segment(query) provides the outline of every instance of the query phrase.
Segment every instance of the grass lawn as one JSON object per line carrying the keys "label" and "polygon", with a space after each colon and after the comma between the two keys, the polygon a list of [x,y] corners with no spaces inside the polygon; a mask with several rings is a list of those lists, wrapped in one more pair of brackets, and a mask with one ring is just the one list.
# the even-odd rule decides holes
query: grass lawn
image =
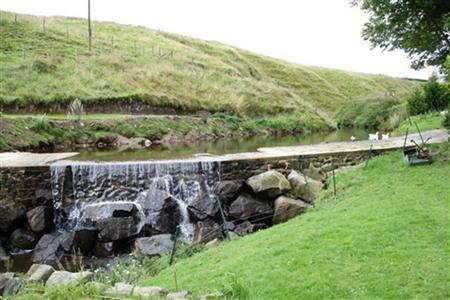
{"label": "grass lawn", "polygon": [[400,125],[392,134],[392,136],[400,136],[405,135],[407,128],[409,128],[409,133],[416,133],[417,129],[414,122],[416,122],[421,132],[429,130],[442,128],[444,127],[442,123],[444,118],[438,113],[427,113],[429,114],[415,116],[411,117],[411,122],[407,119],[403,121]]}
{"label": "grass lawn", "polygon": [[[165,270],[155,277],[143,279],[141,284],[155,285],[174,290],[174,272],[180,288],[198,292],[231,289],[238,295],[246,295],[248,291],[252,299],[449,299],[449,162],[441,160],[425,166],[407,167],[402,162],[401,153],[394,154],[373,158],[367,168],[338,174],[337,179],[338,197],[334,200],[331,191],[327,192],[318,200],[316,208],[310,210],[307,214],[275,227],[240,239],[225,243],[184,260]],[[444,157],[448,157],[448,143],[441,150]]]}

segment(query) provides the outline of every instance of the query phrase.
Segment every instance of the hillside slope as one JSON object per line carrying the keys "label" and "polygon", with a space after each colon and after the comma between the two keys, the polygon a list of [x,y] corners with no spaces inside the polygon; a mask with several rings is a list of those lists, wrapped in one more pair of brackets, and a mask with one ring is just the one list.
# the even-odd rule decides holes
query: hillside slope
{"label": "hillside slope", "polygon": [[286,223],[212,248],[175,264],[155,277],[142,280],[141,284],[175,289],[174,273],[180,289],[186,289],[200,294],[209,291],[232,289],[234,293],[249,294],[251,299],[449,299],[449,269],[448,260],[449,238],[449,185],[448,144],[441,147],[441,160],[425,166],[405,167],[400,152],[372,159],[367,168],[337,175],[338,198],[334,199],[331,191],[322,196],[316,207],[305,214]]}
{"label": "hillside slope", "polygon": [[55,104],[62,104],[64,108],[70,99],[78,98],[87,103],[111,103],[102,111],[109,112],[117,110],[119,104],[138,102],[154,107],[170,108],[176,111],[193,112],[204,110],[250,117],[260,117],[277,113],[301,116],[306,119],[327,119],[343,105],[351,100],[362,100],[382,97],[388,93],[395,92],[395,97],[403,98],[418,82],[377,75],[371,75],[314,67],[306,67],[267,57],[215,42],[209,42],[140,27],[104,22],[93,22],[93,48],[90,54],[87,48],[86,20],[73,18],[49,17],[39,17],[1,12],[0,29],[0,69],[2,77],[0,89],[0,105],[4,111],[15,111],[22,105],[22,110],[31,112],[46,104],[53,104],[53,110],[62,111]]}

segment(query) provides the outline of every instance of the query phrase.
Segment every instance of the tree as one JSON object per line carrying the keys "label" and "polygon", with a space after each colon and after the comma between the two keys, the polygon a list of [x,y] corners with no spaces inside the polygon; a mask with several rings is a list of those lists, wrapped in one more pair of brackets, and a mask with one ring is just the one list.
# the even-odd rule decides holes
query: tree
{"label": "tree", "polygon": [[407,101],[407,105],[408,111],[411,115],[415,115],[424,113],[432,111],[439,111],[447,109],[449,105],[450,101],[450,92],[446,84],[447,83],[439,83],[437,77],[434,73],[430,78],[429,81],[420,88],[416,89],[413,94],[408,97]]}
{"label": "tree", "polygon": [[416,69],[420,69],[426,66],[437,66],[445,73],[444,64],[450,52],[450,1],[446,0],[351,0],[352,5],[360,7],[365,12],[369,14],[369,20],[364,26],[362,33],[364,39],[370,41],[373,47],[379,47],[384,50],[403,49],[412,60],[412,68]]}

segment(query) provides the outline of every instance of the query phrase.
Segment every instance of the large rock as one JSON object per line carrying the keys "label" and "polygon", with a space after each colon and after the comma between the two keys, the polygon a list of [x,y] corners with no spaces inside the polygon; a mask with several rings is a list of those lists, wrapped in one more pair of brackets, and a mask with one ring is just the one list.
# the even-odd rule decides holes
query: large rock
{"label": "large rock", "polygon": [[145,218],[143,231],[144,235],[150,235],[164,233],[174,233],[178,224],[182,222],[182,218],[179,205],[175,199],[167,192],[157,189],[152,189],[140,193],[136,202],[143,208],[145,214]]}
{"label": "large rock", "polygon": [[274,170],[270,170],[261,174],[251,177],[247,180],[247,184],[250,186],[254,193],[258,194],[258,196],[262,197],[267,200],[272,200],[284,193],[288,192],[291,188],[289,181],[279,172]]}
{"label": "large rock", "polygon": [[38,206],[27,212],[28,222],[32,231],[36,233],[39,233],[43,231],[50,231],[53,227],[53,208],[46,206]]}
{"label": "large rock", "polygon": [[89,271],[80,272],[76,273],[72,273],[67,271],[54,271],[50,276],[46,282],[46,286],[57,285],[75,285],[86,282],[92,279],[93,275],[93,273]]}
{"label": "large rock", "polygon": [[63,254],[64,250],[61,245],[61,241],[63,237],[62,235],[55,233],[53,234],[47,234],[43,235],[39,241],[34,249],[33,255],[31,259],[33,263],[39,263],[46,264],[50,265],[54,267],[59,267],[59,262]]}
{"label": "large rock", "polygon": [[94,226],[98,231],[98,239],[103,242],[115,241],[116,240],[128,238],[139,234],[144,221],[144,212],[132,202],[104,202],[88,205],[84,209],[80,223],[85,226]]}
{"label": "large rock", "polygon": [[134,253],[136,256],[145,255],[151,257],[159,256],[170,253],[172,251],[173,245],[172,236],[169,234],[160,234],[162,235],[157,235],[150,237],[145,237],[136,239],[134,245]]}
{"label": "large rock", "polygon": [[310,163],[308,168],[303,170],[302,174],[303,173],[308,177],[321,182],[326,180],[326,173],[324,172],[319,168],[313,167],[315,166],[311,163]]}
{"label": "large rock", "polygon": [[119,282],[115,284],[115,286],[107,290],[106,294],[112,295],[123,296],[134,296],[139,298],[152,299],[159,299],[167,295],[166,291],[159,287],[141,287],[135,286],[131,284]]}
{"label": "large rock", "polygon": [[78,253],[80,251],[84,254],[88,254],[93,248],[97,239],[97,235],[98,233],[97,229],[93,228],[76,228],[71,232],[67,233],[62,240],[61,243],[62,246],[66,252],[74,252],[74,251]]}
{"label": "large rock", "polygon": [[190,298],[190,292],[186,290],[185,291],[173,292],[167,294],[166,299],[175,300],[186,300]]}
{"label": "large rock", "polygon": [[235,200],[238,194],[239,190],[243,188],[245,182],[244,181],[236,180],[229,180],[225,181],[222,181],[217,184],[215,188],[215,194],[218,195],[218,196],[221,201],[223,205],[228,205],[234,200]]}
{"label": "large rock", "polygon": [[0,199],[0,232],[6,233],[13,229],[12,227],[20,222],[20,220],[25,219],[26,209],[23,205]]}
{"label": "large rock", "polygon": [[249,194],[243,194],[238,196],[238,197],[231,205],[229,209],[229,216],[241,220],[245,220],[257,218],[261,218],[265,216],[273,214],[273,210],[271,206],[268,202],[264,201],[257,200],[256,198]]}
{"label": "large rock", "polygon": [[222,231],[222,227],[218,224],[211,220],[207,220],[205,221],[201,221],[197,222],[195,226],[193,242],[196,243],[207,243],[215,239],[222,239],[223,237]]}
{"label": "large rock", "polygon": [[240,236],[243,236],[253,232],[253,224],[248,221],[245,221],[235,226],[233,232]]}
{"label": "large rock", "polygon": [[23,282],[21,278],[14,277],[14,273],[7,272],[7,273],[0,274],[0,296],[9,296],[17,294],[22,285]]}
{"label": "large rock", "polygon": [[288,220],[296,216],[305,212],[309,206],[307,203],[301,200],[296,200],[283,196],[279,196],[275,201],[275,212],[272,220],[273,224],[277,224]]}
{"label": "large rock", "polygon": [[54,271],[55,273],[55,269],[51,266],[43,264],[33,264],[30,268],[26,274],[27,281],[34,282],[46,282],[47,280]]}
{"label": "large rock", "polygon": [[295,171],[293,171],[289,174],[288,179],[292,187],[291,194],[296,197],[300,198],[308,202],[312,202],[315,199],[322,189],[323,186],[321,182],[314,180],[311,178],[306,177],[306,180],[304,175],[299,173]]}
{"label": "large rock", "polygon": [[23,249],[33,249],[35,246],[38,240],[37,241],[37,237],[35,234],[24,229],[19,228],[19,229],[14,230],[10,236],[10,241],[12,245],[18,248]]}

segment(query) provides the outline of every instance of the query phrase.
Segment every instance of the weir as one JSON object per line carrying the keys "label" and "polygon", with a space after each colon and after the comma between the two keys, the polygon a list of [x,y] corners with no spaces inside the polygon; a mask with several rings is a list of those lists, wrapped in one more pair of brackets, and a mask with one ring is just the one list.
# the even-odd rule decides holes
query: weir
{"label": "weir", "polygon": [[195,204],[201,201],[207,203],[214,203],[215,199],[214,192],[214,186],[220,179],[220,161],[209,159],[200,161],[139,162],[95,163],[90,162],[62,161],[50,165],[51,185],[55,215],[55,223],[58,230],[63,231],[71,230],[86,224],[86,210],[94,210],[101,204],[128,203],[133,205],[139,210],[141,218],[151,223],[151,214],[145,212],[139,200],[156,191],[164,191],[177,202],[180,218],[177,222],[186,238],[191,238],[193,225],[190,220],[188,208],[195,209]]}

